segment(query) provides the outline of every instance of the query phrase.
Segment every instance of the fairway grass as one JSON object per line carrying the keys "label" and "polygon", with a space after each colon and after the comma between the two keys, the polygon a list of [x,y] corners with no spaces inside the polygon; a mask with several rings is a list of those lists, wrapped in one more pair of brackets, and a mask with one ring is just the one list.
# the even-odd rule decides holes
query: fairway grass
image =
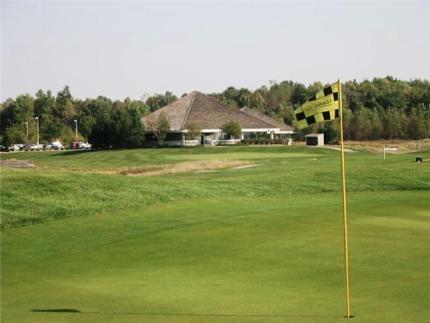
{"label": "fairway grass", "polygon": [[[107,168],[111,160],[103,158],[108,152],[92,153],[93,164],[87,166],[85,154],[57,156],[42,153],[37,156],[38,170],[2,170],[1,303],[1,322],[345,322],[343,255],[343,237],[338,152],[300,148],[259,148],[262,154],[245,148],[232,148],[234,160],[258,161],[259,167],[243,169],[149,177],[130,177],[121,175],[81,174],[66,169],[77,167]],[[429,314],[430,165],[412,163],[412,155],[395,156],[383,163],[377,155],[352,153],[347,156],[350,219],[351,289],[354,322],[427,322]],[[226,148],[190,150],[191,158],[180,149],[123,151],[132,160],[145,161],[136,165],[119,156],[111,163],[117,167],[159,164],[200,159],[194,155],[228,155]],[[80,313],[63,313],[60,309],[73,309]],[[26,196],[25,203],[21,203],[20,194]],[[22,153],[22,159],[34,159]],[[291,158],[288,154],[304,156]]]}

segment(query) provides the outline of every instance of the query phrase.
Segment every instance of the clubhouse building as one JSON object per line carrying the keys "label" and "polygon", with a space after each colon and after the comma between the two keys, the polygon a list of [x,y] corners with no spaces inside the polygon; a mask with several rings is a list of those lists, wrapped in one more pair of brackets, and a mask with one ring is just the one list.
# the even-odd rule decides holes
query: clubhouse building
{"label": "clubhouse building", "polygon": [[[291,137],[293,133],[293,128],[287,125],[281,120],[275,119],[268,116],[255,109],[245,108],[239,109],[223,104],[216,99],[208,95],[195,91],[174,102],[150,114],[143,118],[146,132],[146,143],[150,145],[156,145],[158,141],[154,133],[154,128],[161,113],[168,118],[170,126],[170,130],[163,142],[167,145],[176,146],[212,145],[223,144],[234,144],[242,140],[251,139],[255,139],[263,137],[273,139],[283,139],[291,142]],[[232,121],[236,122],[241,127],[241,133],[240,138],[229,138],[222,130],[225,124]],[[191,127],[199,129],[200,134],[192,139],[189,139],[187,135]]]}

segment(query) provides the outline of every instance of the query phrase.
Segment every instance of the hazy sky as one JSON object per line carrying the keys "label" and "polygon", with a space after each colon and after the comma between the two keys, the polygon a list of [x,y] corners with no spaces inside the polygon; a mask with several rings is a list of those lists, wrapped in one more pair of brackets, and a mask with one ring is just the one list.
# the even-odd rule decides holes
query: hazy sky
{"label": "hazy sky", "polygon": [[323,1],[301,2],[203,2],[73,1],[64,2],[1,1],[1,100],[24,93],[34,94],[38,89],[58,91],[67,83],[75,97],[82,98],[104,95],[114,99],[140,98],[145,94],[164,93],[167,89],[178,95],[194,90],[209,92],[220,91],[230,86],[254,89],[271,81],[292,80],[308,84],[314,81],[333,82],[339,77],[343,80],[372,78],[378,76],[391,75],[401,79],[430,78],[430,1],[402,2],[333,2]]}

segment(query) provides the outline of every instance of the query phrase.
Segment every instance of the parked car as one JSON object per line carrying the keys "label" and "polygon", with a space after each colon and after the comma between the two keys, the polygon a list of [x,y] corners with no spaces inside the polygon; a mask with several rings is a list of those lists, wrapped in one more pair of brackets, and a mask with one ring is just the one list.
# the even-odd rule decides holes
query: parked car
{"label": "parked car", "polygon": [[91,149],[91,144],[90,144],[87,142],[73,142],[71,145],[71,149]]}
{"label": "parked car", "polygon": [[90,150],[92,147],[92,145],[91,144],[87,142],[83,142],[82,144],[81,142],[81,149],[86,149]]}
{"label": "parked car", "polygon": [[30,150],[36,151],[41,150],[43,150],[43,144],[33,144],[30,146]]}
{"label": "parked car", "polygon": [[64,147],[60,141],[54,141],[45,146],[46,149],[59,150],[63,150],[64,148]]}
{"label": "parked car", "polygon": [[20,149],[23,145],[24,144],[13,144],[9,146],[8,149],[10,151],[19,151]]}
{"label": "parked car", "polygon": [[79,142],[72,142],[70,146],[70,149],[79,149]]}

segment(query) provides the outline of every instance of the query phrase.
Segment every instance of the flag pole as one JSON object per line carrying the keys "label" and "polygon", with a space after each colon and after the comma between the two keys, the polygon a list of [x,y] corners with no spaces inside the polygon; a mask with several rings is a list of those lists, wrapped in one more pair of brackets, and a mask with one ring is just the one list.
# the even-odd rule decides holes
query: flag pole
{"label": "flag pole", "polygon": [[340,114],[339,112],[340,120],[340,134],[341,156],[341,163],[342,185],[343,207],[344,236],[344,250],[345,272],[345,293],[347,314],[347,318],[353,317],[351,314],[350,296],[349,265],[348,237],[348,229],[347,206],[346,184],[345,175],[345,162],[344,153],[343,130],[343,116],[342,97],[341,82],[338,78],[339,96],[339,106]]}

